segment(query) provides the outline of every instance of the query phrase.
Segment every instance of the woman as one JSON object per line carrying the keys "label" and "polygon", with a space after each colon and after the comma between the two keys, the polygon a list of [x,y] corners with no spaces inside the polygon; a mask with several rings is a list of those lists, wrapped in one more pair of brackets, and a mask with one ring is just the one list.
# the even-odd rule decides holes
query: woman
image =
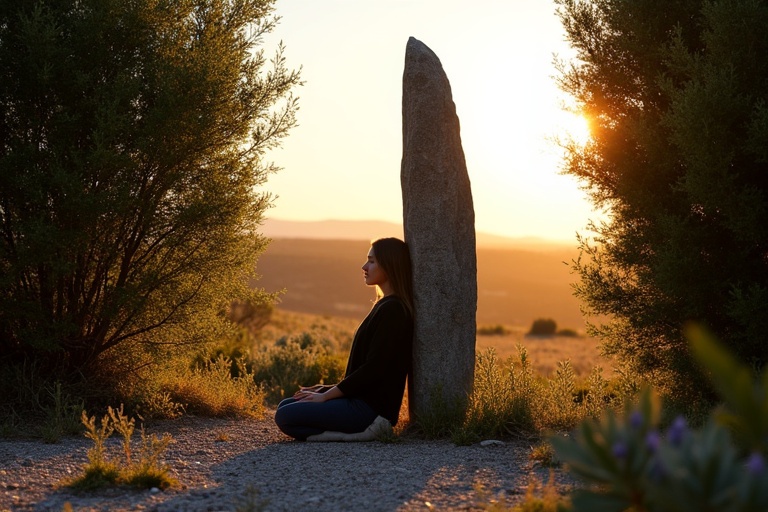
{"label": "woman", "polygon": [[286,434],[299,440],[321,441],[328,440],[372,440],[378,433],[388,431],[397,423],[407,376],[411,368],[413,324],[412,278],[410,257],[406,243],[396,238],[382,238],[372,243],[366,262],[362,268],[367,286],[376,286],[376,302],[355,333],[344,378],[338,384],[331,386],[313,386],[300,389],[293,397],[283,400],[276,411],[275,420],[279,428]]}

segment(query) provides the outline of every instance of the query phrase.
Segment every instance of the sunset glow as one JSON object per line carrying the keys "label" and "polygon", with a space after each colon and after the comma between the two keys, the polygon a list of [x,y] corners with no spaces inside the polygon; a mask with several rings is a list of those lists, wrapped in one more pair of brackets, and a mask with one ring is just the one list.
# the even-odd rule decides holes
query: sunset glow
{"label": "sunset glow", "polygon": [[568,135],[579,141],[587,141],[588,127],[585,120],[561,109],[566,100],[555,84],[553,58],[570,54],[551,0],[479,0],[467,9],[466,2],[433,0],[373,0],[359,3],[342,0],[278,0],[277,13],[283,19],[266,43],[268,49],[283,40],[289,66],[302,67],[306,85],[297,92],[301,99],[299,125],[280,148],[269,155],[283,170],[269,179],[266,189],[279,196],[267,216],[284,220],[379,220],[403,222],[399,176],[402,153],[401,100],[405,44],[410,35],[422,41],[437,54],[450,81],[461,126],[462,142],[472,185],[477,230],[511,237],[532,236],[574,242],[576,231],[583,230],[594,213],[574,179],[561,174],[562,150],[552,140]]}

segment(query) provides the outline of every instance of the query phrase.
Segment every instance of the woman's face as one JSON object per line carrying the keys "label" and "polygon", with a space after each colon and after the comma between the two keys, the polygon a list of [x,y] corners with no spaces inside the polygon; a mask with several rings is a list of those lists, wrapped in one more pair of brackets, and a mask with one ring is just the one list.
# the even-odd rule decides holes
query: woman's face
{"label": "woman's face", "polygon": [[373,247],[368,251],[367,262],[362,267],[365,278],[365,283],[369,286],[379,285],[380,287],[388,281],[388,278],[386,273],[380,266],[374,254]]}

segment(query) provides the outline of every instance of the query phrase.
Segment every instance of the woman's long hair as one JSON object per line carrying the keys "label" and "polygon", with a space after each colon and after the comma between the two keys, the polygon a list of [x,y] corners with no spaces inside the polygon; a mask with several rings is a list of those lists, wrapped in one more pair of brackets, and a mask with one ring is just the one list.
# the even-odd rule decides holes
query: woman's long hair
{"label": "woman's long hair", "polygon": [[[371,244],[375,258],[386,274],[394,294],[401,298],[412,317],[414,313],[412,279],[412,269],[409,249],[406,243],[399,239],[390,237],[376,240]],[[377,297],[381,298],[382,290],[377,286]]]}

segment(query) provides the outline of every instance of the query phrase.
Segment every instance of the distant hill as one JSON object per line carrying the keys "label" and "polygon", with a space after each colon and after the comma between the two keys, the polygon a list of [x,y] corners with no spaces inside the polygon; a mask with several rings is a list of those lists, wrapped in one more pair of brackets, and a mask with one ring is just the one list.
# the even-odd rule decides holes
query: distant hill
{"label": "distant hill", "polygon": [[[264,235],[273,238],[304,239],[349,240],[362,240],[369,241],[384,237],[403,237],[403,228],[401,224],[383,221],[371,220],[358,220],[291,221],[276,219],[267,219],[260,230]],[[478,232],[476,236],[477,247],[490,247],[541,250],[545,251],[566,249],[575,246],[575,242],[571,244],[549,241],[545,239],[533,237],[513,238]]]}
{"label": "distant hill", "polygon": [[[315,238],[274,238],[258,261],[257,270],[262,277],[254,285],[271,292],[287,290],[282,297],[280,307],[287,310],[333,316],[343,316],[362,319],[371,306],[374,291],[365,285],[361,268],[369,248],[369,238],[357,240],[327,240]],[[478,247],[478,303],[477,320],[479,325],[503,325],[529,327],[536,318],[553,318],[560,327],[584,330],[584,324],[578,302],[572,294],[571,283],[576,280],[565,263],[578,256],[575,248],[541,251],[504,247]],[[374,234],[371,238],[393,234],[382,231]],[[376,224],[366,223],[367,229]]]}

